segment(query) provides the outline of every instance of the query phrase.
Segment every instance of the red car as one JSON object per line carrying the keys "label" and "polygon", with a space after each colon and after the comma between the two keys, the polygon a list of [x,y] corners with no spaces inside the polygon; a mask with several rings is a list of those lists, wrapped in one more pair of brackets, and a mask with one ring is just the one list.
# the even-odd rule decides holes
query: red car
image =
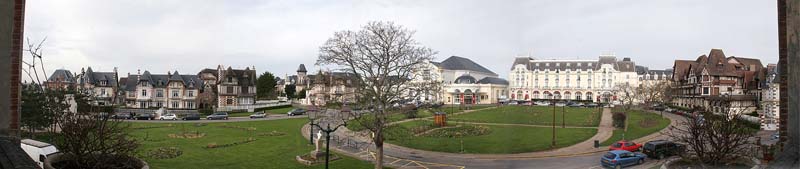
{"label": "red car", "polygon": [[642,145],[642,144],[635,143],[630,141],[629,141],[622,140],[615,143],[610,146],[609,151],[618,150],[624,150],[632,152],[638,151],[641,149]]}

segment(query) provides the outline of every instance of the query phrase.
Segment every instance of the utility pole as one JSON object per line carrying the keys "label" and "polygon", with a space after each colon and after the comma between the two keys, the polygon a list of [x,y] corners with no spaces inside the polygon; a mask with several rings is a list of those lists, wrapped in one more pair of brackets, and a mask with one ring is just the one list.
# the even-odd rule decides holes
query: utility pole
{"label": "utility pole", "polygon": [[555,148],[556,146],[556,131],[555,122],[556,124],[555,118],[556,116],[555,111],[556,113],[555,101],[552,94],[550,94],[551,104],[553,109],[552,110],[553,115],[552,118],[552,139],[551,148]]}

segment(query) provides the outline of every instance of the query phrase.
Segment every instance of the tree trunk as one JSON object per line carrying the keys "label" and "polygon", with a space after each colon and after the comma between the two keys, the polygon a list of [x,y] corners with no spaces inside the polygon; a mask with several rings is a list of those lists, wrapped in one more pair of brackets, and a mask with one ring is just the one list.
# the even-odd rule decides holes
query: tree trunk
{"label": "tree trunk", "polygon": [[377,146],[380,145],[376,143],[376,154],[375,165],[375,169],[383,169],[383,154],[384,150],[383,149],[383,145]]}

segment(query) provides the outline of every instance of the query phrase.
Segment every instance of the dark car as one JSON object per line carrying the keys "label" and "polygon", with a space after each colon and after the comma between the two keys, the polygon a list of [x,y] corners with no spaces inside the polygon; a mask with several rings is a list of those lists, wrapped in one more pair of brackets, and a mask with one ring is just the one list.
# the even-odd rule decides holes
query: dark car
{"label": "dark car", "polygon": [[117,113],[119,114],[115,114],[110,117],[113,119],[132,119],[131,114],[127,113]]}
{"label": "dark car", "polygon": [[151,120],[155,119],[155,114],[147,113],[140,113],[142,114],[137,114],[135,117],[136,120]]}
{"label": "dark car", "polygon": [[209,120],[227,120],[228,118],[228,113],[224,112],[217,112],[207,116],[206,119]]}
{"label": "dark car", "polygon": [[650,141],[644,144],[643,149],[643,153],[651,157],[657,157],[658,159],[662,159],[669,156],[677,155],[683,152],[685,148],[685,146],[681,144],[675,143],[671,141],[665,140],[657,140],[653,141]]}
{"label": "dark car", "polygon": [[301,115],[306,113],[306,110],[305,109],[297,108],[298,109],[294,109],[288,112],[287,113],[288,116]]}
{"label": "dark car", "polygon": [[590,103],[585,105],[587,106],[585,107],[595,108],[593,107],[598,107],[599,105],[595,103]]}
{"label": "dark car", "polygon": [[187,114],[185,115],[180,119],[185,120],[200,120],[200,115],[198,114]]}
{"label": "dark car", "polygon": [[610,151],[601,157],[601,165],[605,167],[612,167],[617,169],[621,169],[623,167],[644,163],[645,158],[647,157],[645,154],[632,152],[623,150],[613,150],[615,151]]}

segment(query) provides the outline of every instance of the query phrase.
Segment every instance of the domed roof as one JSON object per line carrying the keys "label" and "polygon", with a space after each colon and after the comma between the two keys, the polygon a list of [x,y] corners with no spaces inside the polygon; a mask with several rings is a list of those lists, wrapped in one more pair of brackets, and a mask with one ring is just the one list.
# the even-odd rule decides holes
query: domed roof
{"label": "domed roof", "polygon": [[477,80],[473,77],[468,74],[464,74],[464,75],[458,77],[454,82],[456,84],[472,84],[476,83]]}

